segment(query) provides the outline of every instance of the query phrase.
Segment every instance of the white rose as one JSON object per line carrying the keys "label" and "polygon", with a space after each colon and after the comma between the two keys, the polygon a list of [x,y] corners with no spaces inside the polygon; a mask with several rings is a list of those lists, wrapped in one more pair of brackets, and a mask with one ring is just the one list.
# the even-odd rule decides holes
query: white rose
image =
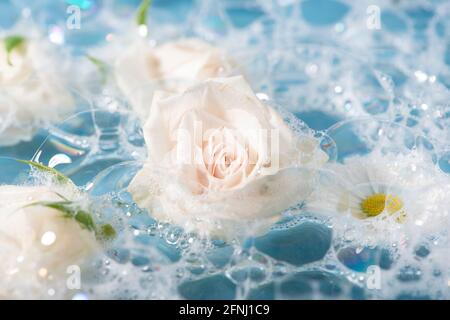
{"label": "white rose", "polygon": [[[77,266],[82,267],[88,257],[99,249],[94,233],[82,228],[75,219],[64,217],[62,212],[42,205],[30,205],[38,202],[49,201],[53,202],[62,201],[61,197],[47,187],[35,187],[4,185],[0,187],[0,298],[11,299],[64,298],[68,291],[66,284],[69,274],[66,269],[71,266]],[[48,290],[54,290],[54,295],[49,295]]]}
{"label": "white rose", "polygon": [[63,81],[57,74],[51,70],[55,63],[54,58],[45,47],[36,40],[25,40],[22,44],[16,47],[8,54],[4,43],[0,41],[0,146],[13,145],[21,141],[29,141],[39,128],[48,124],[64,120],[74,108],[74,103],[70,94],[63,86]]}
{"label": "white rose", "polygon": [[328,160],[326,154],[318,148],[317,141],[308,135],[301,136],[294,133],[275,110],[263,104],[255,95],[243,77],[210,79],[179,94],[155,93],[149,117],[144,128],[145,139],[148,146],[149,156],[143,168],[134,178],[129,187],[130,192],[138,205],[149,210],[150,214],[159,219],[177,224],[205,235],[211,234],[226,238],[234,237],[241,227],[246,229],[246,220],[256,226],[257,231],[266,229],[285,209],[302,201],[309,195],[313,182],[314,171]]}
{"label": "white rose", "polygon": [[227,76],[231,74],[233,66],[226,56],[224,51],[198,39],[186,39],[173,42],[169,42],[160,46],[153,47],[141,40],[133,44],[115,63],[115,75],[118,86],[130,102],[132,107],[144,121],[149,111],[149,102],[153,93],[152,88],[156,88],[171,91],[179,92],[198,82],[212,77]]}

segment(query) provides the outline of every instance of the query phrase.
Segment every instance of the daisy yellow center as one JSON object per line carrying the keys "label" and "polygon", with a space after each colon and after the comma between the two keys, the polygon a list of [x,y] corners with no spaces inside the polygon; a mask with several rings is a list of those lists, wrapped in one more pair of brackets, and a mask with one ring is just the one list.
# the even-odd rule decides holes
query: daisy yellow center
{"label": "daisy yellow center", "polygon": [[369,217],[373,217],[377,216],[386,210],[389,214],[393,214],[399,211],[403,208],[403,203],[399,197],[392,195],[387,195],[382,193],[378,193],[369,196],[364,199],[360,204],[362,212]]}

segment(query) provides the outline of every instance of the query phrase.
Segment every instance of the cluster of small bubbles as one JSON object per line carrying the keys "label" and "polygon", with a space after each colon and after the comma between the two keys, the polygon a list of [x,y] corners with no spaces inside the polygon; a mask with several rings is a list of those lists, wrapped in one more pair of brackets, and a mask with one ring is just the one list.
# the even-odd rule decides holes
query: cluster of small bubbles
{"label": "cluster of small bubbles", "polygon": [[275,278],[279,278],[284,276],[288,273],[289,269],[289,268],[285,263],[279,262],[275,262],[272,267],[272,276]]}
{"label": "cluster of small bubbles", "polygon": [[164,238],[167,244],[172,245],[177,245],[179,242],[182,236],[182,232],[181,228],[173,227],[173,226],[169,228],[166,228],[164,235]]}

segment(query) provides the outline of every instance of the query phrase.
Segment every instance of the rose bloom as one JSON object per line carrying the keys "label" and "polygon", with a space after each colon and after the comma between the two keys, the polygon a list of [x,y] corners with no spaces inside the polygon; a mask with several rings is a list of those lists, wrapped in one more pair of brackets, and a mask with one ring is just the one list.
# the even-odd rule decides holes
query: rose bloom
{"label": "rose bloom", "polygon": [[188,231],[195,231],[202,235],[211,235],[227,239],[244,234],[264,231],[277,219],[284,210],[304,200],[311,191],[315,171],[328,160],[327,155],[319,149],[317,141],[308,134],[297,134],[287,126],[276,110],[263,104],[255,95],[243,77],[238,77],[210,79],[179,94],[155,93],[149,117],[144,127],[145,140],[148,146],[149,157],[142,169],[131,182],[129,190],[138,205],[149,210],[150,214],[158,219],[183,226]]}
{"label": "rose bloom", "polygon": [[[78,222],[72,218],[64,217],[62,212],[42,205],[33,205],[37,202],[49,201],[53,202],[62,201],[61,197],[47,187],[1,185],[0,190],[0,254],[1,258],[0,267],[0,299],[16,299],[67,298],[69,293],[66,284],[70,274],[66,272],[70,266],[82,267],[88,257],[95,253],[99,248],[94,233],[82,228]],[[48,289],[54,290],[53,295],[49,295]]]}
{"label": "rose bloom", "polygon": [[147,43],[141,40],[136,42],[122,55],[115,61],[115,78],[120,89],[127,98],[135,112],[139,115],[141,119],[145,120],[148,113],[148,101],[151,97],[154,89],[161,89],[167,91],[179,92],[194,84],[212,77],[227,76],[231,74],[233,68],[224,51],[198,39],[185,39],[166,43],[156,47],[152,47]]}
{"label": "rose bloom", "polygon": [[23,43],[16,47],[8,54],[4,44],[0,41],[0,146],[6,146],[13,145],[21,141],[29,141],[40,127],[64,120],[74,108],[74,103],[70,94],[63,86],[63,80],[51,69],[55,67],[55,58],[45,45],[37,40],[26,39]]}

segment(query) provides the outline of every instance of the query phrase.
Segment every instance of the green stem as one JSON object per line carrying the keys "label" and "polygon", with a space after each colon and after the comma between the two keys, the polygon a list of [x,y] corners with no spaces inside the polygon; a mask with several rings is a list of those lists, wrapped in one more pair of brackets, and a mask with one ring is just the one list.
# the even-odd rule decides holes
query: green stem
{"label": "green stem", "polygon": [[138,26],[147,24],[147,16],[148,10],[151,5],[153,1],[154,0],[143,0],[140,5],[138,9],[136,17],[136,21]]}
{"label": "green stem", "polygon": [[7,57],[7,63],[12,66],[12,63],[10,59],[11,54],[14,49],[20,46],[25,42],[25,38],[21,36],[13,35],[14,36],[9,36],[4,39],[5,51],[6,49]]}

